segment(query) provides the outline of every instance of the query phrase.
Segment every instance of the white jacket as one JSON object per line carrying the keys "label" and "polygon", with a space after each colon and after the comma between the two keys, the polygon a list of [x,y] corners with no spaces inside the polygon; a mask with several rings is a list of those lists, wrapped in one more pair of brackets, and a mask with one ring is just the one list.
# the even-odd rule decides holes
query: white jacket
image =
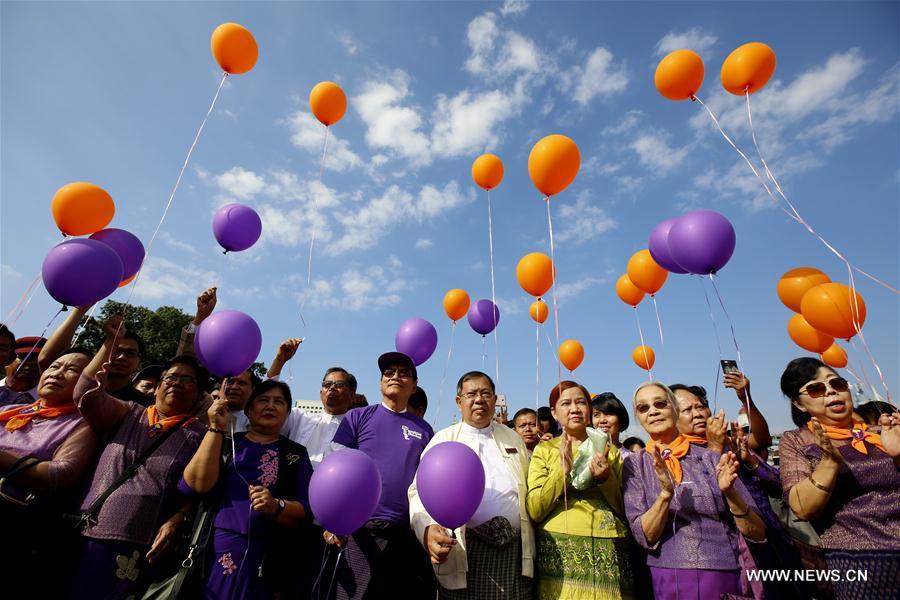
{"label": "white jacket", "polygon": [[[535,542],[534,531],[526,509],[527,477],[529,462],[529,453],[520,436],[512,430],[495,422],[493,426],[492,437],[498,447],[506,465],[517,483],[518,492],[522,549],[522,576],[534,577],[533,561],[535,553]],[[457,542],[445,562],[439,565],[433,565],[438,582],[446,589],[463,589],[467,587],[466,574],[468,570],[464,526],[455,530]],[[420,499],[414,479],[408,491],[411,525],[419,542],[424,544],[424,534],[427,526],[439,524],[427,513]],[[460,441],[478,453],[478,448],[469,438],[459,439],[463,424],[458,423],[436,433],[423,452],[423,457],[434,445],[448,441]]]}

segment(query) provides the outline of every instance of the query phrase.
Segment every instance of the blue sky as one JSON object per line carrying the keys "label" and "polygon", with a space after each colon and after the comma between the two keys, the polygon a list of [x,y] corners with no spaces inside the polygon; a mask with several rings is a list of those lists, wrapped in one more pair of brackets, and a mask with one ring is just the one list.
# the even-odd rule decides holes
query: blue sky
{"label": "blue sky", "polygon": [[[515,281],[515,264],[528,251],[549,252],[545,206],[527,176],[527,154],[540,136],[563,132],[582,149],[582,169],[576,181],[553,201],[561,339],[580,339],[587,355],[574,377],[593,392],[613,391],[626,401],[645,376],[629,359],[638,337],[632,311],[614,296],[614,282],[657,222],[698,207],[725,213],[737,230],[737,250],[717,281],[733,323],[755,396],[776,431],[791,425],[777,381],[788,359],[804,354],[786,335],[789,313],[774,293],[779,274],[798,266],[817,266],[837,281],[847,281],[842,264],[774,204],[696,104],[666,101],[651,83],[656,63],[670,48],[691,47],[706,60],[707,79],[700,93],[744,150],[752,149],[742,98],[728,96],[717,83],[721,61],[739,44],[761,40],[776,49],[779,67],[768,87],[753,97],[755,123],[764,155],[805,217],[861,267],[898,286],[898,5],[894,3],[386,3],[2,3],[2,315],[7,315],[59,237],[48,208],[55,190],[69,181],[88,180],[109,190],[117,204],[114,225],[149,240],[194,134],[216,88],[219,72],[209,52],[209,34],[222,21],[241,22],[256,35],[261,57],[253,72],[228,79],[134,296],[136,302],[153,307],[168,303],[192,312],[197,293],[213,283],[220,288],[220,307],[244,310],[258,321],[265,337],[261,359],[269,361],[281,338],[306,337],[292,369],[295,397],[315,398],[323,370],[338,363],[356,373],[369,400],[378,399],[376,355],[391,348],[398,324],[415,315],[431,320],[440,332],[438,350],[419,371],[434,419],[451,330],[440,303],[445,291],[460,286],[474,299],[490,297],[485,194],[471,183],[470,162],[485,150],[498,154],[505,162],[506,178],[493,194],[496,291],[502,312],[499,334],[501,387],[514,409],[535,404],[535,329],[527,314],[528,299]],[[659,342],[651,303],[638,308],[648,342],[657,352],[656,378],[712,386],[719,355],[704,295],[693,278],[672,275],[658,297],[666,344]],[[869,310],[864,333],[892,391],[898,391],[898,297],[864,279],[857,279]],[[222,255],[210,232],[215,208],[233,200],[253,206],[264,219],[263,238],[248,252]],[[334,127],[322,182],[318,181],[322,131],[308,114],[307,93],[321,80],[339,81],[350,99],[346,117]],[[455,414],[450,389],[459,374],[482,365],[482,339],[460,321],[449,366],[439,427]],[[58,307],[41,288],[13,330],[19,335],[38,334]],[[308,241],[314,218],[318,224],[313,287],[301,323],[298,310],[305,285]],[[545,338],[541,346],[540,399],[543,404],[557,372]],[[735,358],[727,320],[715,306],[723,358]],[[874,368],[859,349],[848,348],[852,363],[875,383]],[[734,417],[738,404],[726,389],[718,402]],[[487,339],[487,371],[494,373],[494,343]]]}

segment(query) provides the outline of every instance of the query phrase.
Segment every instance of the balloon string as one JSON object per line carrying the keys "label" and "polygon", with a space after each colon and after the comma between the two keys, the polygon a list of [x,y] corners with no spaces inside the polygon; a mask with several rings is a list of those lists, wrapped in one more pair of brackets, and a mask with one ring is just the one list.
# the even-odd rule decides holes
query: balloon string
{"label": "balloon string", "polygon": [[[857,363],[860,371],[866,384],[874,399],[879,399],[875,386],[871,383],[864,365],[862,361]],[[849,342],[854,351],[861,355],[862,353],[853,340],[851,339]]]}
{"label": "balloon string", "polygon": [[636,321],[639,333],[641,344],[642,351],[644,355],[645,363],[648,367],[647,370],[651,381],[653,381],[652,371],[649,367],[650,365],[649,358],[647,354],[642,328],[637,310],[637,306],[634,306],[633,308]]}
{"label": "balloon string", "polygon": [[[717,325],[715,320],[713,311],[707,291],[704,286],[702,277],[698,276],[697,282],[698,281],[702,291],[708,308],[710,318],[714,332],[714,336],[719,358],[720,362],[722,358],[722,352]],[[719,374],[720,364],[716,364],[716,384],[714,388],[714,407],[713,412],[715,413],[717,409],[718,380]]]}
{"label": "balloon string", "polygon": [[[41,281],[42,276],[40,272],[38,273],[23,293],[19,298],[2,323],[8,327],[12,328],[27,305],[29,303],[38,283]],[[13,318],[13,316],[20,307],[23,309]],[[22,306],[24,301],[25,306]]]}
{"label": "balloon string", "polygon": [[487,357],[486,352],[486,336],[482,334],[482,371],[486,370],[485,369],[486,361]]}
{"label": "balloon string", "polygon": [[890,390],[887,384],[882,371],[878,363],[875,359],[868,345],[862,332],[858,331],[858,336],[863,346],[865,353],[873,365],[879,377],[881,384],[885,391],[887,403],[892,403],[892,399]]}
{"label": "balloon string", "polygon": [[552,352],[554,357],[559,361],[559,357],[555,347],[549,335],[550,334],[545,331],[545,337]]}
{"label": "balloon string", "polygon": [[443,370],[440,384],[437,409],[435,419],[433,422],[433,427],[437,427],[439,422],[440,412],[443,396],[443,388],[445,383],[453,348],[456,320],[452,321],[451,330],[450,342],[446,361]]}
{"label": "balloon string", "polygon": [[[777,192],[790,208],[794,219],[802,225],[843,262],[847,265],[848,269],[853,269],[896,294],[900,294],[899,290],[850,263],[843,255],[828,242],[802,217],[797,209],[787,197],[779,183],[770,169],[762,153],[758,144],[752,119],[751,101],[749,92],[745,92],[748,119],[751,135],[758,157],[762,164],[766,175],[774,185]],[[755,174],[760,177],[758,173]]]}
{"label": "balloon string", "polygon": [[535,408],[536,411],[539,407],[540,381],[540,331],[541,325],[539,321],[535,321],[536,327],[536,371]]}
{"label": "balloon string", "polygon": [[651,297],[654,307],[659,330],[660,340],[662,347],[665,348],[663,332],[658,308],[657,301],[654,293]]}
{"label": "balloon string", "polygon": [[[714,275],[710,272],[709,277],[712,285],[724,314],[729,324],[733,342],[736,352],[738,365],[742,375],[742,377],[745,372],[742,362],[742,357],[735,331],[734,323],[729,314],[717,286]],[[751,400],[749,390],[744,399],[746,414],[750,416],[750,402]],[[718,388],[718,371],[717,369],[716,384],[716,388]],[[751,430],[752,433],[752,425]]]}
{"label": "balloon string", "polygon": [[[317,237],[317,223],[319,216],[318,193],[318,188],[313,193],[314,213],[312,230],[308,255],[308,269],[306,286],[303,293],[300,306],[298,311],[305,332],[308,326],[302,314],[309,296],[311,281],[314,245]],[[327,149],[330,131],[330,127],[325,126],[325,133],[323,143],[323,150],[322,157],[320,161],[320,170],[317,182],[321,185],[324,175],[324,165],[327,153]]]}
{"label": "balloon string", "polygon": [[[857,391],[857,398],[861,399],[866,392],[864,388],[863,382],[860,378],[853,370],[850,365],[850,362],[848,358],[848,363],[845,367],[845,369],[854,379],[856,383]],[[857,402],[857,405],[863,403],[861,402]]]}
{"label": "balloon string", "polygon": [[492,314],[494,327],[493,332],[495,347],[496,377],[496,387],[501,390],[499,347],[498,343],[497,322],[498,313],[496,307],[494,265],[492,227],[492,212],[490,190],[487,190],[487,196],[488,214],[489,236],[490,269],[491,281],[491,300],[494,307]]}
{"label": "balloon string", "polygon": [[[551,268],[553,277],[552,294],[556,340],[557,348],[560,344],[559,327],[557,298],[556,291],[558,274],[556,265],[553,233],[550,204],[550,196],[546,196],[545,199],[547,206],[548,225],[551,256]],[[557,355],[557,364],[558,382],[561,383],[561,367],[559,362],[559,358]]]}
{"label": "balloon string", "polygon": [[67,307],[62,306],[53,316],[44,328],[40,335],[37,339],[24,358],[20,362],[10,380],[14,379],[20,370],[37,348],[47,331],[55,320]]}
{"label": "balloon string", "polygon": [[76,346],[78,341],[85,330],[87,325],[91,318],[97,307],[96,302],[91,308],[86,315],[84,319],[79,326],[78,330],[70,346]]}

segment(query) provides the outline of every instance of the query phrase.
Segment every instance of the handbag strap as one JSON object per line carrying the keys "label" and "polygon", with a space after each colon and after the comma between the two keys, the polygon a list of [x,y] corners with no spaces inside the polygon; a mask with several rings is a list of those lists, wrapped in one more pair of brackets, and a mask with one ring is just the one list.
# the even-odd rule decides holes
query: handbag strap
{"label": "handbag strap", "polygon": [[82,525],[86,524],[112,494],[122,485],[135,475],[140,468],[153,453],[176,431],[181,429],[194,416],[190,415],[186,415],[181,421],[155,438],[154,442],[126,468],[122,472],[119,477],[102,492],[81,515],[79,522]]}
{"label": "handbag strap", "polygon": [[0,477],[0,479],[6,479],[20,472],[39,464],[42,460],[33,456],[26,455],[17,459]]}

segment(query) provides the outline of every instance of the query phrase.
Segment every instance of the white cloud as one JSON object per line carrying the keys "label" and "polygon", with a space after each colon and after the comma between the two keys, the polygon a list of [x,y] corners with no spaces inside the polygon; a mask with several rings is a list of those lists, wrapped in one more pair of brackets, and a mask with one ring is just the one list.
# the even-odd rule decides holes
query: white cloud
{"label": "white cloud", "polygon": [[529,2],[525,0],[505,0],[500,10],[501,15],[506,16],[522,13],[526,11],[529,6]]}
{"label": "white cloud", "polygon": [[616,124],[607,127],[600,133],[603,135],[619,135],[627,132],[632,129],[643,119],[644,113],[639,110],[629,110],[618,120]]}
{"label": "white cloud", "polygon": [[161,231],[158,236],[158,238],[172,248],[184,252],[192,254],[198,254],[197,249],[189,243],[175,238],[167,231]]}
{"label": "white cloud", "polygon": [[465,70],[474,75],[487,76],[493,79],[514,75],[535,75],[542,69],[542,53],[531,39],[515,31],[499,29],[496,13],[488,12],[477,17],[470,22],[467,29],[467,43],[470,50],[470,54],[464,66]]}
{"label": "white cloud", "polygon": [[337,37],[338,42],[342,45],[347,55],[352,56],[356,55],[359,49],[358,42],[347,32],[340,32]]}
{"label": "white cloud", "polygon": [[705,58],[709,58],[711,50],[718,40],[716,36],[697,27],[681,32],[671,31],[658,41],[656,48],[656,56],[663,56],[668,54],[673,51],[681,49],[688,49],[693,51]]}
{"label": "white cloud", "polygon": [[470,48],[470,55],[465,64],[465,69],[474,74],[482,74],[488,71],[489,54],[493,50],[498,33],[495,13],[488,12],[473,19],[467,27],[467,41]]}
{"label": "white cloud", "polygon": [[195,298],[199,291],[218,284],[218,276],[213,272],[198,268],[182,262],[176,262],[157,256],[151,256],[147,260],[143,268],[134,291],[134,297],[146,301],[163,301],[170,302],[174,299],[184,300]]}
{"label": "white cloud", "polygon": [[474,95],[466,89],[450,99],[443,95],[438,96],[434,119],[435,123],[432,133],[432,149],[435,154],[447,157],[454,157],[473,154],[492,149],[499,144],[498,130],[501,124],[519,112],[526,99],[521,85],[515,85],[509,95],[497,90]]}
{"label": "white cloud", "polygon": [[240,200],[246,200],[251,198],[263,190],[265,185],[263,178],[252,171],[247,170],[239,166],[236,166],[218,175],[213,176],[214,183],[222,190]]}
{"label": "white cloud", "polygon": [[584,277],[572,282],[567,282],[556,284],[556,292],[557,302],[561,304],[573,299],[592,287],[601,284],[606,283],[608,279],[593,277]]}
{"label": "white cloud", "polygon": [[583,191],[578,196],[574,204],[560,204],[558,211],[558,221],[565,224],[555,236],[556,241],[563,243],[570,241],[580,244],[595,238],[616,227],[617,223],[614,219],[608,216],[605,210],[590,201],[590,192]]}
{"label": "white cloud", "polygon": [[628,83],[628,76],[623,64],[614,62],[614,55],[604,47],[597,47],[588,57],[584,66],[576,66],[563,76],[562,82],[564,87],[572,92],[575,99],[581,106],[585,106],[597,97],[605,97],[624,91]]}
{"label": "white cloud", "polygon": [[629,146],[638,156],[641,164],[661,174],[665,174],[680,164],[688,154],[688,147],[674,148],[670,146],[662,134],[651,132],[646,132],[639,135]]}
{"label": "white cloud", "polygon": [[[290,136],[290,140],[293,146],[304,150],[321,160],[325,138],[325,129],[314,117],[310,112],[304,110],[291,113],[285,120]],[[348,142],[336,136],[333,130],[329,130],[327,151],[325,155],[325,168],[340,172],[364,166],[364,162],[356,153],[351,150]]]}
{"label": "white cloud", "polygon": [[423,118],[418,108],[401,104],[409,95],[410,76],[403,71],[398,69],[381,78],[368,81],[362,85],[360,94],[356,97],[355,105],[367,127],[366,136],[367,143],[373,148],[387,151],[409,160],[413,166],[422,166],[432,163],[428,137],[420,129],[423,124]]}
{"label": "white cloud", "polygon": [[403,301],[404,294],[414,289],[414,284],[406,278],[406,270],[402,262],[398,257],[390,255],[383,265],[373,265],[365,268],[357,267],[348,268],[330,280],[315,279],[308,293],[308,304],[315,307],[354,311],[366,309],[381,309],[395,306]]}
{"label": "white cloud", "polygon": [[433,243],[432,240],[423,238],[416,241],[414,247],[417,249],[427,249],[433,247]]}

